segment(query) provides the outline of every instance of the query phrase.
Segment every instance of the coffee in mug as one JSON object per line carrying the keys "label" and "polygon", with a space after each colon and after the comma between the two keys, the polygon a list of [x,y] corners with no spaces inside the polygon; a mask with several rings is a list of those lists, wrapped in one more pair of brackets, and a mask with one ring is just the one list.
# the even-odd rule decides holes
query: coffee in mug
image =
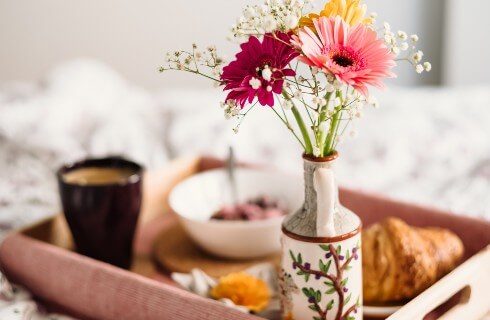
{"label": "coffee in mug", "polygon": [[123,183],[128,180],[131,176],[135,175],[134,170],[127,168],[116,168],[94,167],[83,167],[64,173],[62,176],[64,182],[72,184],[76,184],[84,186],[89,185],[102,185],[119,183]]}
{"label": "coffee in mug", "polygon": [[82,254],[124,268],[129,268],[131,263],[133,240],[142,201],[142,167],[134,162],[118,157],[111,157],[98,159],[88,159],[64,166],[58,171],[58,181],[61,200],[65,217],[72,233],[77,251]]}

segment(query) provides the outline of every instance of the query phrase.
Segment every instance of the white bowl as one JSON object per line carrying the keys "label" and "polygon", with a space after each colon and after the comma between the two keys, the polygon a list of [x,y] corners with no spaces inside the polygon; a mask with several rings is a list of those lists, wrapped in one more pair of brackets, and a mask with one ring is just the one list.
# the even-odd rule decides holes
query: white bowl
{"label": "white bowl", "polygon": [[[226,171],[222,169],[216,169],[193,176],[178,184],[171,192],[169,198],[170,207],[178,216],[185,229],[194,242],[206,251],[212,254],[223,257],[237,259],[256,258],[265,256],[279,251],[282,217],[253,221],[234,221],[210,220],[211,216],[224,205],[231,203],[231,194]],[[236,170],[236,177],[239,201],[245,201],[263,194],[284,202],[289,212],[297,210],[303,201],[303,192],[302,181],[299,176],[285,174],[278,171],[240,168]]]}

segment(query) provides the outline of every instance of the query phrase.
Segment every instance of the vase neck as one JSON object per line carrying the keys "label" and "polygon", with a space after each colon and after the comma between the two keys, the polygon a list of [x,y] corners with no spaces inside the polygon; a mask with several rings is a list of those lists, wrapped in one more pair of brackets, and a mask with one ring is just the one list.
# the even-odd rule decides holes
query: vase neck
{"label": "vase neck", "polygon": [[304,173],[305,195],[305,209],[308,215],[317,215],[317,207],[318,199],[314,184],[314,173],[318,168],[322,168],[333,169],[336,160],[322,161],[312,161],[304,158]]}
{"label": "vase neck", "polygon": [[[302,207],[297,211],[286,219],[283,226],[289,231],[296,234],[309,237],[317,237],[317,223],[318,197],[315,188],[315,171],[321,168],[329,169],[333,169],[336,157],[330,158],[316,158],[304,157],[303,167],[304,165],[304,202]],[[337,198],[337,190],[335,190],[335,194],[333,196]],[[335,200],[337,205],[339,200]]]}

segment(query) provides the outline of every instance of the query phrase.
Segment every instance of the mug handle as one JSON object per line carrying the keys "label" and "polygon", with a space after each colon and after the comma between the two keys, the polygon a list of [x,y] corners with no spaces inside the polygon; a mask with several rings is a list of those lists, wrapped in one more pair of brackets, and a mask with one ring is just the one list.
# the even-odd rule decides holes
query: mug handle
{"label": "mug handle", "polygon": [[430,317],[430,319],[447,320],[459,320],[464,319],[473,320],[480,319],[486,315],[490,310],[488,291],[490,284],[490,245],[489,245],[429,288],[388,318],[386,320],[423,320],[433,311],[455,296],[459,296],[457,301],[450,306],[449,309],[437,318]]}

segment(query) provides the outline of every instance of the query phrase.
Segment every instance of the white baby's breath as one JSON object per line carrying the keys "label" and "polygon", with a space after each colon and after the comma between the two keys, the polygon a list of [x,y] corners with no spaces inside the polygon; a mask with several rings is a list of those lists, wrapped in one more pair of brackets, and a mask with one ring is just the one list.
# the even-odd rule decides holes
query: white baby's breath
{"label": "white baby's breath", "polygon": [[341,88],[345,85],[342,82],[336,79],[334,79],[332,83],[336,89],[343,89]]}
{"label": "white baby's breath", "polygon": [[390,44],[392,43],[393,37],[391,34],[388,33],[384,35],[384,39],[385,43]]}
{"label": "white baby's breath", "polygon": [[200,49],[196,44],[192,44],[192,50],[188,51],[177,51],[166,53],[165,58],[166,65],[160,67],[159,71],[161,72],[169,70],[177,70],[190,72],[195,74],[204,75],[210,79],[215,80],[215,84],[220,83],[219,79],[221,75],[224,63],[224,59],[220,56],[218,56],[216,48],[214,46],[210,46],[205,49]]}
{"label": "white baby's breath", "polygon": [[260,36],[268,32],[272,32],[276,31],[287,32],[297,27],[299,22],[300,17],[304,15],[305,8],[310,6],[310,1],[296,0],[267,0],[261,5],[250,5],[245,7],[240,18],[238,20],[237,24],[232,26],[231,31],[233,39],[240,41],[246,41],[250,35]]}
{"label": "white baby's breath", "polygon": [[[298,68],[297,61],[293,61],[286,67],[295,71],[297,75],[277,76],[284,81],[281,93],[273,92],[274,102],[279,102],[281,110],[273,109],[307,151],[317,156],[322,156],[336,148],[345,131],[352,137],[356,136],[357,132],[348,128],[349,121],[362,117],[367,105],[377,109],[379,104],[375,97],[361,93],[349,83],[337,79],[345,79],[340,75],[329,72],[327,66],[320,68],[316,67]],[[240,42],[247,41],[250,36],[256,36],[261,41],[266,33],[288,32],[298,27],[300,17],[312,11],[304,9],[310,6],[310,0],[264,0],[262,5],[247,5],[232,27],[231,39]],[[432,67],[429,61],[423,61],[424,53],[415,47],[419,37],[414,34],[409,35],[403,30],[393,31],[389,23],[384,22],[381,28],[375,26],[376,13],[371,13],[367,28],[378,33],[378,38],[383,41],[395,61],[408,61],[417,73],[429,72]],[[178,51],[166,55],[167,66],[160,70],[182,70],[202,75],[215,81],[216,86],[228,85],[222,78],[223,68],[223,58],[218,56],[214,46],[203,50],[194,45],[191,51]],[[280,68],[261,64],[251,73],[248,81],[249,89],[265,91],[271,94],[278,84],[274,78],[281,73]],[[256,97],[254,102],[238,105],[236,100],[229,100],[221,104],[226,119],[235,118],[239,122],[233,130],[237,132],[242,121],[255,104],[262,101]],[[303,124],[298,119],[298,126],[292,125],[290,121],[298,116],[298,108],[303,107],[302,116],[308,115]],[[341,122],[347,123],[338,129]],[[314,132],[305,133],[310,130]]]}
{"label": "white baby's breath", "polygon": [[[422,63],[424,53],[416,48],[416,44],[420,38],[415,34],[411,34],[409,37],[406,31],[398,30],[396,34],[393,33],[389,24],[385,22],[382,30],[383,32],[381,36],[389,50],[396,56],[396,60],[401,61],[401,60],[409,62],[413,67],[416,72],[420,74],[425,71],[431,71],[431,66],[429,62],[425,63],[426,62]],[[406,42],[410,40],[410,43]],[[404,53],[402,56],[402,51]]]}
{"label": "white baby's breath", "polygon": [[372,106],[373,108],[377,108],[379,107],[379,103],[376,97],[375,97],[371,95],[370,95],[367,100],[368,101],[366,101],[368,105]]}
{"label": "white baby's breath", "polygon": [[314,98],[313,96],[312,102],[314,105],[319,106],[321,105],[321,98],[320,98],[316,96]]}
{"label": "white baby's breath", "polygon": [[235,100],[230,99],[223,103],[221,103],[221,107],[223,108],[224,112],[225,119],[231,119],[231,118],[239,116],[241,110],[239,106],[237,105]]}
{"label": "white baby's breath", "polygon": [[277,26],[276,22],[274,18],[270,16],[267,16],[264,20],[264,21],[262,25],[263,29],[267,32],[271,32],[275,30]]}
{"label": "white baby's breath", "polygon": [[284,20],[285,25],[287,29],[293,29],[297,27],[299,20],[296,16],[290,15],[288,15]]}
{"label": "white baby's breath", "polygon": [[406,32],[401,30],[400,29],[397,33],[397,35],[401,40],[405,41],[408,37]]}
{"label": "white baby's breath", "polygon": [[288,100],[286,100],[283,105],[283,108],[286,110],[290,110],[293,106],[293,105],[292,101]]}
{"label": "white baby's breath", "polygon": [[336,88],[332,83],[328,82],[325,84],[325,88],[326,92],[330,93],[335,91]]}
{"label": "white baby's breath", "polygon": [[423,51],[419,50],[415,53],[415,56],[417,60],[421,60],[422,59],[424,55]]}
{"label": "white baby's breath", "polygon": [[255,8],[251,6],[247,6],[243,11],[244,17],[247,19],[251,19],[255,17],[256,13],[256,12]]}

